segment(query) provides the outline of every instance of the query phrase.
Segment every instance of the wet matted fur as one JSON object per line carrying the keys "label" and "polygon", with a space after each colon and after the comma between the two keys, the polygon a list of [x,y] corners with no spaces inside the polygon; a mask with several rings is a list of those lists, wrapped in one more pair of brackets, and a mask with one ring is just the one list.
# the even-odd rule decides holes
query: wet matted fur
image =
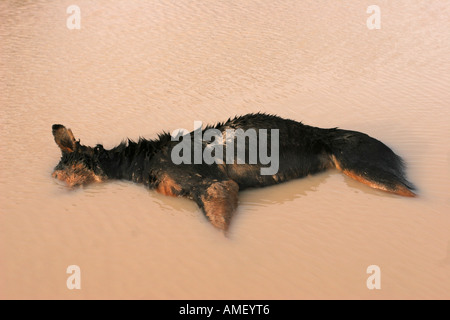
{"label": "wet matted fur", "polygon": [[[363,133],[335,128],[325,129],[305,125],[300,122],[260,113],[231,118],[214,126],[207,126],[203,131],[213,128],[225,133],[226,129],[255,129],[258,134],[258,129],[267,129],[269,141],[271,129],[279,129],[279,171],[273,175],[261,175],[260,169],[267,166],[260,163],[252,164],[226,164],[224,159],[223,164],[174,164],[171,158],[171,150],[180,142],[172,141],[170,133],[164,133],[152,140],[140,139],[137,143],[129,140],[109,150],[104,149],[102,145],[91,147],[83,146],[75,138],[71,130],[59,124],[53,125],[52,130],[56,142],[63,155],[52,176],[65,182],[71,187],[114,179],[123,179],[140,183],[165,195],[188,198],[194,200],[211,223],[219,229],[227,230],[238,203],[238,192],[243,189],[273,185],[333,168],[337,168],[350,177],[372,187],[403,196],[415,197],[413,185],[406,179],[402,159],[383,143]],[[192,131],[189,138],[195,139]],[[207,145],[203,141],[202,149]]]}

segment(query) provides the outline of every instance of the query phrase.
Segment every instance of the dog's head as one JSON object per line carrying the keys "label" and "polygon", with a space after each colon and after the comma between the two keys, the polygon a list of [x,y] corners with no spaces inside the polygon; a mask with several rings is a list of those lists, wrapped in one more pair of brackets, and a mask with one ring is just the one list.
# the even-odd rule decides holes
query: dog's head
{"label": "dog's head", "polygon": [[56,143],[61,150],[62,156],[60,161],[53,171],[52,176],[57,179],[66,182],[68,186],[73,187],[88,184],[94,182],[100,182],[106,180],[106,176],[98,159],[99,152],[102,147],[98,146],[95,148],[88,147],[81,145],[79,141],[76,141],[72,131],[59,124],[52,125],[52,132]]}

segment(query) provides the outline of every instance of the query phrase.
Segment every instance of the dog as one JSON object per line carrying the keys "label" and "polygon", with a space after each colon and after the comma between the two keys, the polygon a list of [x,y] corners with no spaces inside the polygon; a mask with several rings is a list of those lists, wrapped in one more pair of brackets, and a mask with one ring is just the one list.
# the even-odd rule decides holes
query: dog
{"label": "dog", "polygon": [[[263,113],[253,113],[232,118],[224,122],[198,130],[204,133],[211,128],[224,135],[229,130],[254,130],[258,143],[262,140],[261,129],[270,131],[269,137],[277,133],[278,169],[276,173],[267,175],[260,174],[265,165],[259,160],[253,163],[244,163],[237,161],[225,161],[225,156],[210,164],[187,161],[177,164],[173,160],[174,151],[179,143],[171,134],[164,132],[155,139],[151,140],[140,138],[138,142],[128,140],[109,150],[104,149],[100,143],[94,147],[85,146],[76,140],[71,130],[59,124],[52,125],[52,132],[56,143],[61,150],[62,156],[51,176],[66,183],[71,187],[85,185],[90,183],[118,179],[133,181],[168,196],[184,197],[195,201],[201,210],[214,227],[226,231],[229,227],[232,216],[238,205],[238,192],[244,189],[269,186],[335,168],[341,171],[348,176],[373,188],[408,197],[415,197],[415,187],[405,177],[404,161],[383,143],[363,133],[335,128],[325,129],[306,125],[300,122]],[[191,151],[195,151],[195,130],[182,136],[184,142],[192,140]],[[207,149],[210,142],[202,140],[200,144],[202,153]],[[244,146],[245,155],[250,156],[249,142]],[[226,145],[235,140],[232,136],[222,143]],[[274,152],[274,147],[269,144],[267,152]],[[184,159],[191,160],[192,156],[183,154]],[[233,160],[238,160],[235,154]]]}

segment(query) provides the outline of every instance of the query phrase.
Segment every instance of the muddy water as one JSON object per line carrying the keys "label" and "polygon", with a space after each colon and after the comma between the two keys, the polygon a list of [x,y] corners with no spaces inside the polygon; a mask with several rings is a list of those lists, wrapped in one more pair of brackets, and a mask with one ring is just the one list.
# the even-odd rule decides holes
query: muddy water
{"label": "muddy water", "polygon": [[[369,30],[366,25],[368,1],[213,1],[199,3],[184,1],[10,1],[0,3],[0,298],[110,298],[197,299],[406,298],[450,298],[450,203],[449,194],[450,8],[447,1],[376,1],[381,10],[381,30]],[[70,191],[49,176],[61,155],[51,136],[51,125],[58,122],[70,127],[81,142],[88,145],[103,143],[108,149],[125,138],[152,137],[162,130],[192,129],[194,120],[213,123],[241,113],[264,111],[322,127],[341,127],[365,132],[385,142],[407,161],[409,178],[419,187],[419,197],[414,199],[398,197],[371,189],[335,171],[261,190],[249,190],[240,194],[240,205],[227,238],[209,225],[193,202],[163,196],[139,186],[118,181]],[[68,30],[66,8],[74,3],[81,8],[81,30]],[[78,265],[81,270],[81,290],[67,290],[67,266]],[[379,265],[381,272],[381,290],[369,290],[366,285],[369,265]]]}

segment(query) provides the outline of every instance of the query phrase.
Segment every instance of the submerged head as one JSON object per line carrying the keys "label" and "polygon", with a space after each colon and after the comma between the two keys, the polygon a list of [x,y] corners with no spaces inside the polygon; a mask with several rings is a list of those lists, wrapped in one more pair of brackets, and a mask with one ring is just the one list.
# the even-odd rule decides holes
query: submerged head
{"label": "submerged head", "polygon": [[71,130],[64,127],[63,125],[56,124],[52,126],[52,132],[56,143],[61,150],[62,154],[61,160],[55,168],[52,174],[52,177],[64,182],[71,187],[89,184],[92,182],[100,182],[106,180],[106,176],[103,171],[98,158],[98,147],[94,149],[94,148],[83,146],[76,140]]}

